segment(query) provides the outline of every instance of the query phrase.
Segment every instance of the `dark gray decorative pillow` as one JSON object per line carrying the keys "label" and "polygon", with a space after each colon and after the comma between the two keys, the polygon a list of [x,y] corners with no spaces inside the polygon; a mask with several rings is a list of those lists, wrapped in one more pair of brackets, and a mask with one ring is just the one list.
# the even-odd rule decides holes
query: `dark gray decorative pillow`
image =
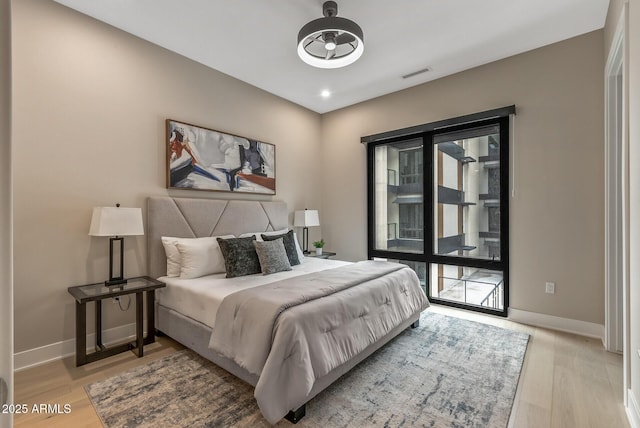
{"label": "dark gray decorative pillow", "polygon": [[284,271],[292,270],[282,239],[278,239],[260,242],[255,240],[253,244],[257,253],[262,271],[263,275]]}
{"label": "dark gray decorative pillow", "polygon": [[225,261],[226,277],[230,278],[260,273],[261,269],[259,259],[253,244],[255,240],[255,236],[243,238],[231,238],[227,239],[217,238],[221,250]]}
{"label": "dark gray decorative pillow", "polygon": [[284,246],[290,265],[292,266],[300,264],[300,261],[297,252],[295,243],[294,232],[293,230],[289,230],[286,234],[273,235],[269,235],[261,234],[263,241],[269,241],[276,240],[282,238]]}

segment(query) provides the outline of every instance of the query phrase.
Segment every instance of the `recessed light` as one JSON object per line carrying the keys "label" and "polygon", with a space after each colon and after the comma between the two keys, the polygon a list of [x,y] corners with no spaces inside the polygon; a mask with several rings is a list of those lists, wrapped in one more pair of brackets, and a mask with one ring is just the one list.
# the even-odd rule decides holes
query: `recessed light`
{"label": "recessed light", "polygon": [[330,91],[325,89],[321,92],[321,96],[324,98],[326,98],[330,97],[331,93]]}

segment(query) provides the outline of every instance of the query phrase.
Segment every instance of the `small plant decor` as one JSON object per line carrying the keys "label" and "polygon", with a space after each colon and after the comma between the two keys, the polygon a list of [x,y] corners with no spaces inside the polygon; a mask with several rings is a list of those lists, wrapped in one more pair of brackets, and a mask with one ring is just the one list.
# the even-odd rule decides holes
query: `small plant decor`
{"label": "small plant decor", "polygon": [[313,242],[313,246],[315,247],[317,256],[321,256],[322,255],[323,247],[325,243],[323,239],[321,239],[321,240]]}

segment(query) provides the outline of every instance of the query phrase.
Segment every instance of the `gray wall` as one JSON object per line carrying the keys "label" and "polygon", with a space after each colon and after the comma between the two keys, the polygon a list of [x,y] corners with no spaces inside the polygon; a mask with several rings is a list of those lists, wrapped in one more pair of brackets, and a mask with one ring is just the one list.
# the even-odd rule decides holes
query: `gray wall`
{"label": "gray wall", "polygon": [[[363,136],[515,104],[516,109],[512,173],[515,197],[511,198],[511,255],[511,308],[604,325],[604,272],[603,261],[604,223],[603,100],[603,31],[596,31],[585,35],[515,56],[422,85],[323,115],[323,162],[325,166],[323,199],[324,237],[329,246],[351,261],[366,257],[366,184],[365,149],[359,142]],[[549,295],[544,292],[545,281],[556,281],[556,295]]]}
{"label": "gray wall", "polygon": [[[0,0],[0,377],[6,381],[9,386],[8,404],[13,402],[13,304],[12,291],[12,230],[11,159],[11,6],[10,0]],[[12,422],[12,414],[0,412],[0,427],[10,427]]]}
{"label": "gray wall", "polygon": [[[277,195],[272,199],[285,201],[291,210],[319,206],[321,182],[310,178],[320,175],[320,115],[303,108],[50,1],[26,0],[13,3],[14,71],[15,296],[16,352],[22,351],[74,338],[74,301],[66,291],[69,286],[104,280],[108,273],[108,239],[87,236],[93,206],[112,206],[118,202],[124,206],[144,208],[148,195],[165,195],[165,118],[171,118],[276,144],[277,168]],[[125,238],[127,277],[146,273],[146,237]],[[133,310],[122,313],[109,304],[104,315],[106,328],[133,322]],[[172,195],[229,198],[229,194],[222,193],[171,191]]]}
{"label": "gray wall", "polygon": [[605,62],[609,51],[621,14],[623,8],[624,0],[610,0],[609,7],[605,23],[604,33]]}

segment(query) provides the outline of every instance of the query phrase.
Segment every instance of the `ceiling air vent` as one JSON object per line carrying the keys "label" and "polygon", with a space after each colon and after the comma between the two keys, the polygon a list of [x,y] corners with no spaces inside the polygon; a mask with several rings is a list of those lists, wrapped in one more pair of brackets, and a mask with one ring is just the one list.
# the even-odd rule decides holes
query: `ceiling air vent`
{"label": "ceiling air vent", "polygon": [[408,74],[402,76],[403,79],[405,79],[416,76],[417,75],[431,71],[431,68],[428,67]]}

